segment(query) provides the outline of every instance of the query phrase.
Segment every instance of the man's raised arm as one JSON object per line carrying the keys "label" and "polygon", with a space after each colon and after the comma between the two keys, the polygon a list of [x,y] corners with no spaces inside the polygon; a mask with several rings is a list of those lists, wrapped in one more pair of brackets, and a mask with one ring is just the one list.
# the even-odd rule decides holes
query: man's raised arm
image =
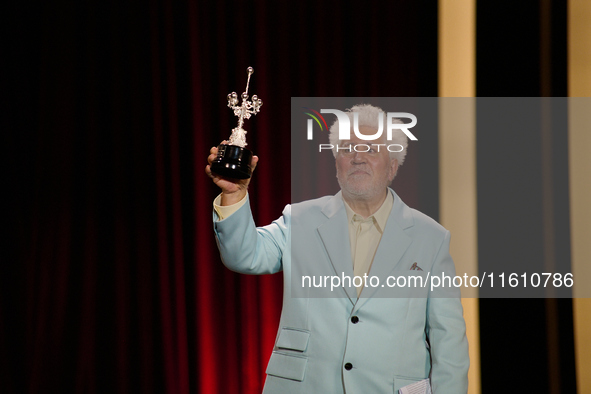
{"label": "man's raised arm", "polygon": [[[206,173],[222,191],[221,195],[217,198],[214,204],[214,230],[221,257],[225,266],[234,271],[247,274],[259,274],[274,273],[282,270],[282,261],[283,251],[287,242],[287,233],[288,227],[285,214],[270,225],[256,229],[252,216],[247,195],[247,189],[251,179],[234,179],[222,177],[211,171],[211,165],[217,154],[217,148],[212,146],[208,160],[208,164],[205,169]],[[253,172],[258,162],[258,156],[252,156],[251,167]]]}

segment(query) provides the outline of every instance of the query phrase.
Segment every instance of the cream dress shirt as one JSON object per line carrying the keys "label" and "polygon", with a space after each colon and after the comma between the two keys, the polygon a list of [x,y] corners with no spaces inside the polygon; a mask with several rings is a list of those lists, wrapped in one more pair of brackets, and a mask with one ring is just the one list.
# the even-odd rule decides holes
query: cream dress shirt
{"label": "cream dress shirt", "polygon": [[[347,214],[349,229],[349,235],[354,274],[356,276],[362,277],[369,273],[371,266],[393,205],[393,199],[392,195],[389,191],[386,198],[380,208],[372,215],[365,219],[360,215],[354,212],[350,207],[345,200],[343,200]],[[359,296],[363,288],[363,284],[357,288],[357,295]]]}

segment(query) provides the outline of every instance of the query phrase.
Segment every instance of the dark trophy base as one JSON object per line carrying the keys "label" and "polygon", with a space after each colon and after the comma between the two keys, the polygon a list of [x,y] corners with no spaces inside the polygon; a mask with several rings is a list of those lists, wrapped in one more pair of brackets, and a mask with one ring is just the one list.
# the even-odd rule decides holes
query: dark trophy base
{"label": "dark trophy base", "polygon": [[246,179],[251,177],[252,171],[250,165],[253,155],[252,151],[245,148],[233,145],[225,145],[223,144],[218,146],[218,153],[216,158],[211,165],[211,171],[224,177],[239,179]]}

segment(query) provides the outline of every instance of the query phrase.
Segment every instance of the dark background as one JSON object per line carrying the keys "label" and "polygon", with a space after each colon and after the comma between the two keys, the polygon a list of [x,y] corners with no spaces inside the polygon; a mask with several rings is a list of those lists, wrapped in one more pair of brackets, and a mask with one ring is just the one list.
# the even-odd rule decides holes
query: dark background
{"label": "dark background", "polygon": [[[153,0],[92,3],[48,2],[36,5],[9,5],[4,13],[3,138],[7,233],[0,274],[0,392],[149,392],[260,393],[279,318],[282,293],[281,275],[259,278],[232,274],[220,264],[212,231],[211,202],[218,192],[203,172],[209,148],[227,138],[236,120],[226,105],[226,94],[243,89],[248,65],[255,68],[250,91],[263,99],[262,113],[247,122],[249,147],[262,157],[250,189],[256,221],[263,225],[278,217],[290,198],[288,141],[291,96],[437,97],[437,1],[339,2],[206,2]],[[482,393],[509,391],[526,383],[533,393],[575,392],[571,300],[485,300],[480,301]],[[477,2],[477,96],[566,96],[566,6],[565,2]],[[534,129],[521,136],[497,136],[515,143],[511,152],[492,151],[489,140],[498,137],[478,134],[479,259],[503,258],[498,249],[515,235],[504,230],[510,220],[527,209],[518,232],[529,236],[517,253],[538,253],[544,240],[538,221],[544,156],[540,150],[518,149],[540,136]],[[550,186],[555,193],[557,246],[568,242],[568,221],[560,201],[567,201],[566,144],[551,153],[556,174]],[[428,210],[437,220],[438,193],[429,192],[437,180],[416,178],[417,185],[407,185],[417,195],[412,207]],[[558,246],[555,257],[569,262],[569,250]],[[508,191],[524,196],[517,204]],[[529,163],[524,173],[513,170]],[[566,142],[566,132],[554,138]]]}

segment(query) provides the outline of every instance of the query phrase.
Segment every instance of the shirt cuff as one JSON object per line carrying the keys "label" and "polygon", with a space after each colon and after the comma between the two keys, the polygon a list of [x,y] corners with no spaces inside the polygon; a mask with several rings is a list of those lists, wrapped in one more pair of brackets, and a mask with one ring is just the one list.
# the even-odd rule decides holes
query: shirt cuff
{"label": "shirt cuff", "polygon": [[244,205],[247,199],[248,193],[244,196],[242,200],[232,205],[226,206],[220,206],[221,200],[221,192],[214,200],[213,207],[218,216],[219,220],[223,220],[231,215]]}

